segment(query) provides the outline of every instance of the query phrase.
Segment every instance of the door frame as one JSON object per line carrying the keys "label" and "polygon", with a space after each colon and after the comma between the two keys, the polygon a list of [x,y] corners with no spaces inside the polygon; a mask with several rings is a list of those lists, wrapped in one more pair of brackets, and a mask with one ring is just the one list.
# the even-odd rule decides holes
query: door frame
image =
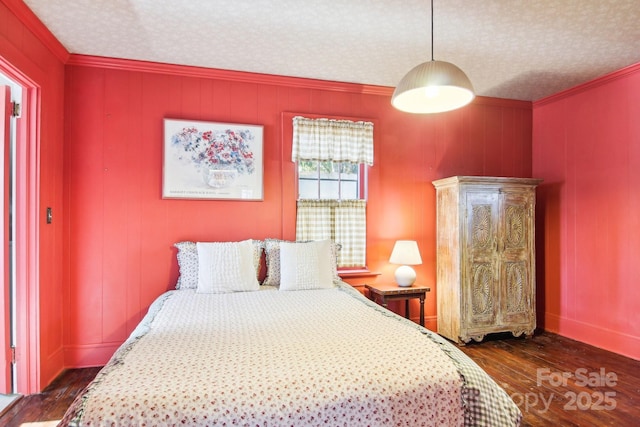
{"label": "door frame", "polygon": [[21,394],[32,394],[40,391],[40,369],[39,274],[39,226],[38,219],[39,197],[39,172],[40,100],[41,94],[39,86],[11,64],[0,57],[0,72],[22,87],[21,114],[16,123],[16,144],[15,151],[16,161],[15,180],[15,233],[14,237],[16,258],[15,263],[16,293],[15,298],[16,318],[16,330],[15,355],[17,380],[16,391]]}

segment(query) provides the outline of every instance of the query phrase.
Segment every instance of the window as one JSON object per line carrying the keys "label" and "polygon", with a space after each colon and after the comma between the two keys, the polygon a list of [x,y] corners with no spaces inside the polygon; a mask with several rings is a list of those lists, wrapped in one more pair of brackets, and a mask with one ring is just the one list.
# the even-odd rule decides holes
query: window
{"label": "window", "polygon": [[298,164],[298,196],[296,218],[296,239],[301,240],[312,240],[331,239],[342,246],[338,254],[338,267],[362,267],[366,266],[366,168],[373,163],[373,124],[369,122],[354,122],[345,120],[321,119],[309,119],[301,117],[293,117],[294,124],[292,158]]}
{"label": "window", "polygon": [[324,199],[351,200],[364,198],[364,166],[356,163],[348,162],[342,162],[307,160],[300,160],[298,163],[298,199]]}

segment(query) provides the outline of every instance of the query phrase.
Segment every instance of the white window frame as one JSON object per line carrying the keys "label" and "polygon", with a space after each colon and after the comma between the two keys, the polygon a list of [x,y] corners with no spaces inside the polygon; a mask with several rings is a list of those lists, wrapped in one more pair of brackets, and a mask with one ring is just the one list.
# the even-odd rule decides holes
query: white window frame
{"label": "white window frame", "polygon": [[[356,197],[352,198],[348,197],[342,197],[343,188],[341,184],[342,180],[342,173],[339,173],[337,179],[322,178],[321,173],[321,164],[323,161],[308,160],[317,162],[316,172],[317,171],[315,178],[305,177],[300,176],[300,164],[296,162],[296,175],[298,199],[316,199],[353,200],[367,200],[368,166],[364,164],[356,164],[358,169],[356,183]],[[338,187],[338,197],[323,197],[322,188],[322,181],[333,181],[337,181]],[[316,193],[313,197],[308,193],[303,195],[300,192],[302,181],[310,182],[315,181],[316,183]],[[327,161],[333,163],[335,162]]]}

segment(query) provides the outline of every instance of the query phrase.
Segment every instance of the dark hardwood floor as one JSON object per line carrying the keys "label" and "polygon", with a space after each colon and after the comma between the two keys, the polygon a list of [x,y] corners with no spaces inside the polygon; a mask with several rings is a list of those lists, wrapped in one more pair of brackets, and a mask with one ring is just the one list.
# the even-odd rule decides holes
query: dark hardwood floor
{"label": "dark hardwood floor", "polygon": [[[530,339],[494,336],[480,344],[474,343],[460,348],[489,373],[507,392],[523,411],[523,426],[636,426],[640,417],[640,362],[550,333],[540,333]],[[65,370],[43,393],[23,397],[0,417],[0,426],[30,427],[55,425],[75,396],[97,374],[98,368]]]}
{"label": "dark hardwood floor", "polygon": [[553,334],[544,332],[536,335],[530,339],[494,336],[484,343],[467,345],[461,349],[484,369],[500,384],[518,405],[523,413],[523,426],[634,426],[640,423],[640,362],[620,355]]}
{"label": "dark hardwood floor", "polygon": [[[42,393],[24,396],[4,411],[0,417],[0,427],[44,427],[55,426],[63,416],[67,408],[71,404],[75,397],[97,374],[100,368],[84,368],[67,370],[57,377]],[[46,424],[43,422],[51,422]]]}

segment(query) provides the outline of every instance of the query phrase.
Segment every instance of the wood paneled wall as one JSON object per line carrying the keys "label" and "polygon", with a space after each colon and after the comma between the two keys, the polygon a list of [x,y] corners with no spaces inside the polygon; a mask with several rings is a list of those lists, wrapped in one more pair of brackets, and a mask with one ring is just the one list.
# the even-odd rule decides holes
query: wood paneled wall
{"label": "wood paneled wall", "polygon": [[[296,206],[288,188],[295,182],[294,165],[284,155],[281,119],[283,111],[376,119],[375,163],[369,174],[368,241],[368,262],[370,269],[383,273],[374,280],[391,281],[395,267],[387,263],[395,239],[417,239],[424,263],[416,268],[419,281],[433,287],[426,306],[427,325],[435,328],[435,191],[430,181],[450,175],[469,174],[531,177],[531,103],[481,98],[463,110],[431,116],[417,116],[395,111],[390,105],[391,88],[364,87],[357,85],[96,58],[73,55],[66,68],[65,137],[65,296],[65,365],[76,367],[103,364],[134,327],[155,297],[174,286],[178,272],[173,243],[182,240],[232,240],[250,238],[282,237]],[[176,118],[264,125],[264,202],[165,200],[161,199],[163,118]]]}
{"label": "wood paneled wall", "polygon": [[539,266],[539,316],[547,330],[640,360],[640,292],[637,281],[640,276],[640,265],[635,258],[640,251],[640,105],[640,63],[539,102],[534,105],[533,146],[533,174],[545,180],[538,190],[539,208],[538,262]]}

